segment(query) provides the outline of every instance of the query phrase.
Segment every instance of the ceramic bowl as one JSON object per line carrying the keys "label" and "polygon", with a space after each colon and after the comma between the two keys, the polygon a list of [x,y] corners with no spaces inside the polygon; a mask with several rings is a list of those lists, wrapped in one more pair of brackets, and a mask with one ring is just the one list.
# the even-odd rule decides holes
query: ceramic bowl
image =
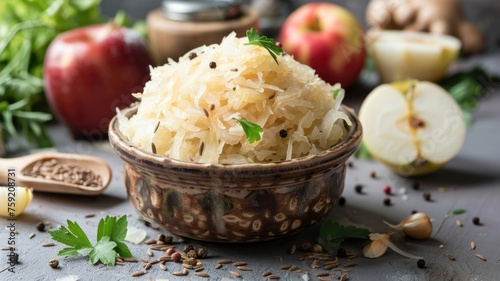
{"label": "ceramic bowl", "polygon": [[[362,137],[362,130],[360,122],[354,114],[343,108],[353,122],[348,135],[341,143],[317,155],[304,157],[277,163],[253,164],[213,164],[186,162],[163,157],[134,147],[119,130],[119,125],[116,117],[111,121],[109,129],[109,140],[114,150],[124,162],[125,185],[129,201],[145,220],[176,235],[202,241],[236,243],[266,241],[288,236],[323,220],[337,203],[343,191],[345,175],[345,163],[358,147]],[[136,107],[131,107],[124,110],[125,115],[129,117],[136,113]]]}

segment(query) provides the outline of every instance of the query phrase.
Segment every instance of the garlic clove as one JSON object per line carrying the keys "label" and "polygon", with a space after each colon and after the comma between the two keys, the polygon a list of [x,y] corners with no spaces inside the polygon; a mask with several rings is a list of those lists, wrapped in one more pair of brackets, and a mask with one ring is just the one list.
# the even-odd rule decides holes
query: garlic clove
{"label": "garlic clove", "polygon": [[378,239],[372,241],[367,245],[364,247],[363,252],[363,256],[367,258],[377,258],[383,255],[384,255],[388,248],[387,244]]}
{"label": "garlic clove", "polygon": [[389,240],[390,234],[371,233],[369,236],[372,242],[366,246],[363,250],[363,255],[368,258],[377,258],[381,256],[386,252],[387,248],[390,248],[397,253],[403,256],[410,258],[419,260],[424,258],[422,257],[413,255],[404,251],[400,249]]}
{"label": "garlic clove", "polygon": [[0,209],[0,216],[10,218],[16,217],[20,215],[26,208],[30,203],[33,197],[32,188],[13,186],[0,186],[0,199],[1,205],[6,207]]}

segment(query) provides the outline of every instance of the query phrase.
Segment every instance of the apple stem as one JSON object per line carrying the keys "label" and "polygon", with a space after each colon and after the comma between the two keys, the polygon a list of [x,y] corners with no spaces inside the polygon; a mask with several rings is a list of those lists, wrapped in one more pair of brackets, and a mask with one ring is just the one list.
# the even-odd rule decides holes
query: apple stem
{"label": "apple stem", "polygon": [[315,16],[313,22],[310,27],[311,30],[314,31],[321,31],[321,26],[319,17]]}

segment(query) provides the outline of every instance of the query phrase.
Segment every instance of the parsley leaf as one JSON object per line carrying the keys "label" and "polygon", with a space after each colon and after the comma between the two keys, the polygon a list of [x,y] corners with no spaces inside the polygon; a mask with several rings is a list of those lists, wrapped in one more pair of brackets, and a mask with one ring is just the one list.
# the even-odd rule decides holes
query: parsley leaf
{"label": "parsley leaf", "polygon": [[110,241],[110,237],[106,236],[97,242],[93,249],[89,254],[89,259],[92,264],[95,264],[100,261],[104,264],[109,265],[115,265],[116,253],[114,249],[117,245],[114,241]]}
{"label": "parsley leaf", "polygon": [[243,129],[250,144],[261,139],[261,137],[260,133],[264,131],[263,130],[262,127],[257,124],[245,120],[239,119],[235,119],[239,122]]}
{"label": "parsley leaf", "polygon": [[249,30],[247,30],[246,34],[248,38],[249,42],[244,45],[255,45],[264,47],[270,54],[273,58],[278,65],[277,55],[279,55],[284,51],[280,47],[276,45],[275,41],[271,38],[269,38],[266,36],[260,36],[257,31],[252,28]]}
{"label": "parsley leaf", "polygon": [[456,209],[452,211],[452,214],[457,215],[465,213],[467,211],[464,209]]}
{"label": "parsley leaf", "polygon": [[364,228],[360,228],[351,225],[347,226],[340,225],[340,224],[330,219],[328,219],[322,223],[319,234],[318,241],[324,248],[331,252],[334,248],[338,248],[342,242],[346,239],[356,238],[365,239],[369,238],[370,231]]}
{"label": "parsley leaf", "polygon": [[62,226],[58,229],[49,231],[49,233],[54,240],[71,247],[62,249],[58,253],[59,256],[74,256],[78,254],[85,256],[89,255],[89,260],[94,264],[100,261],[104,264],[109,265],[115,265],[115,259],[117,255],[123,257],[133,257],[127,245],[123,242],[127,232],[127,220],[125,215],[118,219],[115,217],[107,216],[99,221],[97,232],[97,243],[93,246],[87,236],[76,222],[67,221],[68,227]]}

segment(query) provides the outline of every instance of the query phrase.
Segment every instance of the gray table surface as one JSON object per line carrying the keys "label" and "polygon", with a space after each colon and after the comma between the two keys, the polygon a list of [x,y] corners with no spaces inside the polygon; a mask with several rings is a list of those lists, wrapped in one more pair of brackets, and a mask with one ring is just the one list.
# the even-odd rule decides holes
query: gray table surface
{"label": "gray table surface", "polygon": [[[369,160],[351,159],[352,166],[347,172],[344,194],[346,206],[337,206],[330,214],[331,218],[343,224],[357,224],[380,232],[387,231],[381,220],[397,223],[414,210],[424,211],[433,219],[434,229],[431,239],[425,241],[405,240],[398,241],[399,247],[413,254],[424,256],[427,266],[423,269],[416,267],[416,261],[401,256],[390,250],[382,257],[377,259],[366,259],[360,254],[365,242],[352,242],[344,245],[348,252],[360,255],[350,261],[341,258],[340,266],[347,270],[348,280],[500,280],[500,148],[500,94],[497,85],[487,85],[489,90],[474,115],[474,123],[467,133],[465,144],[459,155],[438,172],[418,179],[406,179],[396,176],[380,164]],[[145,229],[151,238],[156,238],[158,234],[168,232],[145,226],[127,200],[123,181],[122,162],[111,150],[107,143],[92,143],[72,140],[64,127],[56,125],[50,127],[50,134],[55,139],[57,151],[94,155],[101,157],[109,163],[114,173],[110,186],[101,196],[87,197],[42,193],[35,193],[33,201],[16,222],[16,249],[20,256],[20,262],[15,267],[15,273],[4,271],[0,273],[0,280],[54,280],[72,275],[81,280],[204,280],[192,271],[186,276],[178,277],[171,274],[183,267],[179,264],[167,262],[167,271],[162,270],[156,264],[141,277],[131,277],[132,272],[143,270],[143,262],[115,266],[93,265],[84,257],[61,258],[56,255],[63,246],[57,242],[55,247],[41,247],[44,242],[52,242],[49,233],[35,230],[35,224],[40,221],[47,221],[55,228],[69,220],[77,221],[93,240],[99,219],[107,215],[118,215],[129,214],[129,225]],[[244,245],[223,245],[188,241],[184,243],[206,246],[210,255],[202,261],[211,280],[266,280],[261,276],[264,271],[270,271],[282,280],[319,280],[315,274],[326,271],[321,268],[311,268],[312,260],[300,260],[304,253],[299,250],[292,256],[289,252],[293,244],[299,246],[305,242],[314,243],[319,227],[315,226],[290,237],[278,241]],[[455,65],[455,69],[464,69],[479,65],[492,72],[500,73],[500,53],[491,53],[462,60]],[[369,89],[357,87],[349,90],[345,104],[357,108]],[[214,269],[217,261],[224,258],[246,262],[251,271],[239,271],[232,265],[227,265],[220,269]],[[160,253],[154,252],[153,258],[147,255],[148,246],[129,244],[134,257],[152,259],[159,257]],[[384,194],[382,190],[385,185],[391,185],[396,194],[391,197],[393,204],[389,207],[383,205]],[[7,221],[3,217],[0,221],[0,246],[6,246],[8,239]],[[281,269],[282,265],[298,265],[303,272],[293,272]],[[0,271],[6,267],[7,251],[0,251]],[[48,259],[59,258],[60,266],[57,270],[48,266]],[[466,214],[447,216],[453,209],[465,208]],[[360,195],[354,191],[355,184],[363,184],[365,193]],[[422,192],[429,192],[433,200],[429,202],[423,199]],[[472,219],[477,216],[483,222],[482,226],[473,225]],[[416,180],[422,187],[418,190],[411,189]],[[233,277],[229,271],[238,271],[242,278]],[[340,276],[342,271],[329,270],[332,275]],[[455,220],[460,218],[464,227],[457,227]],[[476,252],[486,257],[486,261],[476,258]],[[397,193],[402,187],[406,189],[406,196]],[[478,246],[474,251],[469,247],[472,241]],[[456,257],[455,261],[448,260],[446,253]],[[376,171],[377,179],[370,176],[372,171]],[[330,274],[327,280],[337,280]],[[37,234],[32,239],[28,238],[31,233]],[[96,214],[91,218],[85,218],[89,214]],[[351,268],[343,266],[355,263]]]}

